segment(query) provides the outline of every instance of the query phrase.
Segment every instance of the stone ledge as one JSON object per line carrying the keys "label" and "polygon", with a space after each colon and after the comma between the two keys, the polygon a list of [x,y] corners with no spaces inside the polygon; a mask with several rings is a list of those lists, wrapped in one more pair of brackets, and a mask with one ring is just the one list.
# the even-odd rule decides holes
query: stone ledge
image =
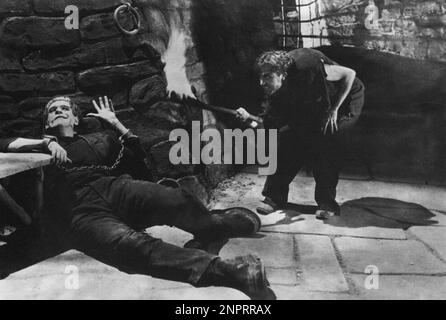
{"label": "stone ledge", "polygon": [[30,91],[47,92],[74,91],[75,85],[73,73],[69,72],[51,72],[53,73],[29,74],[0,74],[0,88],[5,91],[10,92],[32,92]]}
{"label": "stone ledge", "polygon": [[0,17],[15,15],[27,15],[31,14],[31,6],[29,1],[27,0],[2,0],[0,3]]}
{"label": "stone ledge", "polygon": [[114,8],[121,4],[121,0],[55,0],[32,0],[34,9],[37,13],[60,14],[64,14],[65,8],[69,5],[74,5],[78,7],[81,12],[99,11]]}
{"label": "stone ledge", "polygon": [[52,50],[41,50],[30,53],[23,60],[23,65],[25,69],[33,71],[40,70],[51,70],[65,68],[82,68],[110,64],[133,62],[147,58],[140,51],[136,51],[131,55],[127,55],[123,48],[122,40],[118,38],[114,38],[109,40],[89,45],[84,45],[73,50],[60,50],[56,53]]}
{"label": "stone ledge", "polygon": [[76,78],[78,84],[82,91],[93,91],[97,93],[98,90],[112,90],[113,87],[123,88],[125,86],[129,86],[140,79],[160,73],[160,70],[149,62],[145,61],[130,64],[111,66],[100,67],[87,70],[78,74]]}
{"label": "stone ledge", "polygon": [[16,107],[16,104],[13,98],[8,96],[1,96],[0,94],[0,120],[7,120],[16,119],[19,115],[19,111]]}
{"label": "stone ledge", "polygon": [[30,17],[15,17],[11,18],[7,18],[0,27],[0,37],[5,44],[15,47],[22,47],[26,46],[33,47],[72,46],[76,46],[80,44],[80,34],[78,30],[66,30],[64,23],[64,18]]}

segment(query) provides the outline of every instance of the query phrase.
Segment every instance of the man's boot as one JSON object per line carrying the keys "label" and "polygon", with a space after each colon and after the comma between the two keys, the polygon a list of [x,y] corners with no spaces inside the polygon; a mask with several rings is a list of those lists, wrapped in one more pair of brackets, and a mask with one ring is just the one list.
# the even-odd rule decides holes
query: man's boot
{"label": "man's boot", "polygon": [[339,216],[340,214],[340,209],[339,204],[335,203],[331,205],[319,205],[317,210],[316,211],[315,216],[316,214],[316,219],[322,220],[326,220],[330,218],[330,217]]}
{"label": "man's boot", "polygon": [[263,202],[260,206],[256,208],[257,213],[258,213],[262,215],[268,215],[280,209],[283,205],[283,203],[276,201],[268,197],[264,197],[266,198],[261,202]]}
{"label": "man's boot", "polygon": [[241,207],[236,207],[220,210],[211,210],[211,214],[218,220],[219,224],[218,230],[216,230],[211,234],[202,235],[195,238],[186,243],[184,247],[204,250],[208,251],[210,244],[225,239],[236,237],[243,237],[250,236],[258,232],[261,226],[261,220],[255,213],[248,209]]}
{"label": "man's boot", "polygon": [[233,259],[225,259],[217,258],[212,262],[196,286],[221,286],[230,287],[241,291],[247,295],[253,300],[276,300],[276,296],[271,288],[266,276],[265,269],[261,260],[256,255],[249,255],[245,256],[240,256]]}

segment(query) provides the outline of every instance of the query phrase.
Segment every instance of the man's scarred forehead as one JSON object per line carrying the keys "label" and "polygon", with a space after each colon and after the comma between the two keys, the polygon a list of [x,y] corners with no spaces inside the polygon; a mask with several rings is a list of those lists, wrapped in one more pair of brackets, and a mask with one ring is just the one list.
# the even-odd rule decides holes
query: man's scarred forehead
{"label": "man's scarred forehead", "polygon": [[72,106],[71,99],[67,97],[57,97],[48,102],[45,109],[48,110],[53,106],[58,105],[56,106],[66,105],[70,107]]}

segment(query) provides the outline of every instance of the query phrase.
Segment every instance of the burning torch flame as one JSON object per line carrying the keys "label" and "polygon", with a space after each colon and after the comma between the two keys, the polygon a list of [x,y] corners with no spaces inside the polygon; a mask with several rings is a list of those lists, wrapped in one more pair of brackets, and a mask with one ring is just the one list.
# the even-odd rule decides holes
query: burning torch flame
{"label": "burning torch flame", "polygon": [[187,37],[185,33],[178,28],[174,27],[171,30],[168,47],[163,56],[162,59],[165,64],[164,70],[167,81],[167,91],[169,98],[174,93],[178,95],[181,98],[194,97],[189,81],[186,74],[186,51],[187,47],[186,42]]}

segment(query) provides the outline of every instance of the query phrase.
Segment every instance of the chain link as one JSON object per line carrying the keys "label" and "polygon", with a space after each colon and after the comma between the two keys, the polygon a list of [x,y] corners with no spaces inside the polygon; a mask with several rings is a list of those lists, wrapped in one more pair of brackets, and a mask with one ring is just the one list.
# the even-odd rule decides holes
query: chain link
{"label": "chain link", "polygon": [[79,171],[88,170],[98,170],[111,171],[117,168],[117,167],[121,161],[124,154],[125,147],[122,141],[121,142],[121,148],[119,153],[114,163],[111,167],[94,165],[69,168],[69,169],[64,167],[60,165],[58,167],[67,173],[71,173]]}

